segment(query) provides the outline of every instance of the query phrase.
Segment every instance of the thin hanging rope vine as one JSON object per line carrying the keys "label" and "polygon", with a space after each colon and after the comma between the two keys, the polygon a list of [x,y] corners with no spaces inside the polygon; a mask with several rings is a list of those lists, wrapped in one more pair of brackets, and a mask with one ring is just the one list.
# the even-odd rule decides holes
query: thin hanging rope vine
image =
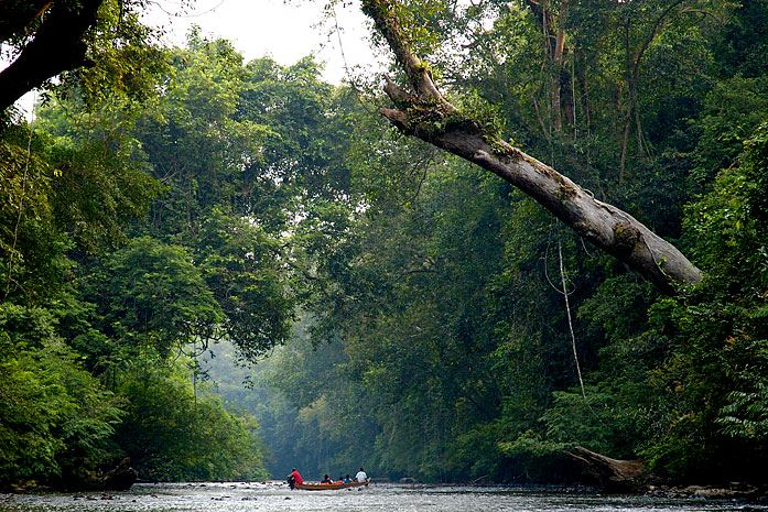
{"label": "thin hanging rope vine", "polygon": [[575,333],[573,327],[571,311],[569,300],[569,294],[566,290],[566,282],[563,259],[562,252],[562,246],[561,242],[558,242],[558,248],[559,262],[562,285],[562,292],[565,302],[569,329],[572,342],[572,347],[577,373],[582,395],[586,401],[586,395],[577,351]]}

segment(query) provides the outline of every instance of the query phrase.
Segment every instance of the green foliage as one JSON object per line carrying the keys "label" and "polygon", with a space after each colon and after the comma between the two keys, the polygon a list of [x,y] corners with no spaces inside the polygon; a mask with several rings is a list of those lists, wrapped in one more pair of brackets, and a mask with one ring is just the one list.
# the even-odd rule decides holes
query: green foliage
{"label": "green foliage", "polygon": [[749,297],[754,293],[760,294],[766,283],[766,257],[765,252],[766,230],[764,222],[766,218],[766,201],[763,194],[768,184],[763,172],[768,161],[766,148],[767,132],[766,125],[762,125],[755,133],[754,137],[745,143],[745,150],[740,159],[738,166],[724,171],[718,176],[713,192],[701,199],[691,210],[689,227],[696,242],[694,249],[703,266],[729,286],[742,288],[738,291]]}
{"label": "green foliage", "polygon": [[[238,345],[242,358],[254,359],[287,336],[293,303],[286,289],[290,280],[284,275],[286,219],[293,218],[296,189],[280,190],[269,203],[289,212],[260,211],[281,220],[262,229],[242,191],[249,188],[244,167],[256,171],[265,134],[274,134],[265,126],[237,117],[244,72],[241,58],[226,41],[207,42],[193,33],[189,49],[160,53],[151,48],[131,48],[135,42],[150,35],[129,16],[121,30],[122,43],[98,56],[98,67],[66,80],[61,96],[44,106],[32,130],[16,126],[2,133],[3,201],[1,241],[4,300],[41,305],[40,313],[56,319],[45,334],[70,347],[51,353],[51,363],[75,357],[123,399],[129,393],[121,387],[133,359],[150,352],[157,356],[142,359],[159,374],[154,385],[176,390],[185,403],[178,415],[188,415],[202,433],[196,438],[179,436],[178,425],[162,425],[164,435],[199,444],[201,452],[172,471],[150,462],[147,471],[198,478],[250,478],[263,475],[263,456],[252,420],[226,412],[219,403],[206,399],[200,409],[189,413],[188,389],[175,386],[172,375],[160,371],[168,359],[193,343],[196,350],[226,336]],[[77,480],[105,461],[80,446],[96,436],[72,420],[73,432],[64,442],[54,436],[50,453],[67,453],[56,460],[52,454],[13,479],[36,478],[50,481],[56,475]],[[23,323],[15,322],[6,330],[14,339],[26,336]],[[110,456],[118,455],[127,445],[108,431],[102,436],[118,442]],[[124,421],[138,423],[141,414],[130,407]],[[141,418],[141,427],[151,431],[157,418]],[[206,436],[206,424],[222,431],[220,438]],[[211,460],[214,453],[232,462],[218,464]],[[16,430],[9,430],[9,443],[19,443]],[[169,54],[177,70],[167,77]],[[153,215],[149,230],[142,225],[148,212]],[[307,65],[304,77],[311,77],[317,68]],[[104,28],[108,26],[110,13],[105,11]],[[184,187],[193,182],[194,194]],[[135,89],[121,89],[129,81]],[[179,146],[191,151],[176,154]],[[146,59],[139,70],[136,59]],[[296,93],[310,91],[296,86]]]}
{"label": "green foliage", "polygon": [[260,159],[260,141],[272,131],[266,126],[236,118],[239,94],[243,86],[242,58],[227,41],[219,40],[210,42],[201,39],[197,32],[190,34],[189,48],[169,51],[173,70],[167,78],[168,83],[154,108],[145,110],[137,122],[135,135],[151,164],[154,177],[166,185],[166,192],[154,203],[151,213],[151,229],[154,236],[171,237],[178,243],[194,244],[195,235],[207,214],[216,206],[226,208],[234,202],[243,187],[243,169]]}
{"label": "green foliage", "polygon": [[[573,469],[561,460],[562,449],[577,443],[614,457],[645,458],[655,470],[682,479],[716,479],[757,475],[753,463],[739,469],[737,462],[748,445],[763,453],[753,434],[764,419],[755,346],[740,344],[744,332],[761,332],[762,309],[749,302],[764,295],[761,233],[746,219],[765,205],[739,210],[739,192],[749,183],[765,191],[761,178],[752,174],[715,187],[720,192],[698,202],[683,226],[684,202],[709,187],[715,172],[736,162],[743,140],[762,118],[761,78],[722,76],[721,37],[759,9],[744,9],[729,2],[628,2],[608,6],[585,0],[560,13],[561,3],[482,2],[452,11],[436,4],[393,5],[413,48],[436,63],[432,69],[450,80],[450,94],[478,120],[504,119],[494,130],[517,141],[593,191],[598,198],[612,197],[666,237],[685,237],[683,245],[708,272],[728,277],[729,285],[713,295],[716,278],[680,299],[659,299],[655,291],[556,226],[534,204],[438,155],[429,148],[365,127],[350,154],[353,185],[365,194],[365,210],[334,243],[328,236],[310,235],[306,240],[324,262],[317,269],[333,286],[318,289],[333,292],[311,306],[320,322],[316,335],[342,337],[349,359],[316,368],[274,360],[284,371],[282,391],[313,423],[290,422],[292,430],[323,433],[327,421],[358,417],[339,405],[346,401],[309,384],[313,375],[324,383],[334,364],[363,395],[375,424],[372,469],[436,480],[490,476],[499,480],[573,477]],[[562,250],[579,360],[586,383],[584,397],[579,389],[563,299],[559,287],[558,247]],[[541,35],[564,24],[566,51],[560,70],[554,59],[553,42]],[[559,81],[561,113],[556,112],[551,86]],[[433,31],[428,37],[410,28],[414,20]],[[444,50],[432,53],[438,40]]]}
{"label": "green foliage", "polygon": [[420,0],[405,2],[399,0],[374,3],[370,2],[364,6],[364,10],[384,9],[390,11],[397,21],[397,29],[409,46],[419,55],[430,55],[437,51],[442,40],[440,32],[440,22],[444,21],[448,8],[446,2],[439,0]]}
{"label": "green foliage", "polygon": [[34,128],[44,150],[44,159],[53,169],[49,199],[57,228],[66,233],[74,242],[79,252],[92,254],[123,242],[129,225],[146,215],[152,202],[162,189],[162,185],[148,174],[149,165],[138,141],[131,133],[136,115],[124,113],[127,104],[116,98],[104,104],[96,111],[86,111],[77,99],[71,99],[74,105],[55,101],[42,108]]}
{"label": "green foliage", "polygon": [[55,170],[38,156],[36,138],[27,129],[13,129],[6,132],[4,139],[0,141],[0,223],[0,275],[2,279],[2,296],[5,301],[22,296],[31,303],[44,301],[55,287],[62,284],[62,277],[71,267],[65,255],[68,245],[66,236],[56,230],[52,210],[52,197],[51,182],[55,176]]}
{"label": "green foliage", "polygon": [[183,366],[167,366],[150,352],[144,352],[136,359],[129,370],[122,375],[119,390],[129,402],[125,421],[120,425],[116,439],[128,455],[143,478],[158,481],[244,480],[262,479],[267,476],[263,466],[263,449],[258,438],[258,425],[252,417],[235,415],[225,410],[220,400],[206,393],[197,394]]}
{"label": "green foliage", "polygon": [[111,436],[123,415],[118,397],[104,390],[98,381],[83,369],[80,356],[63,344],[56,334],[56,320],[47,310],[39,308],[27,308],[4,303],[0,308],[0,377],[3,383],[0,394],[0,478],[6,485],[21,480],[53,479],[71,483],[97,468],[112,456]]}
{"label": "green foliage", "polygon": [[91,65],[79,68],[65,75],[62,88],[65,95],[75,91],[81,94],[86,103],[94,107],[120,97],[122,101],[141,103],[155,97],[163,81],[161,77],[169,71],[164,49],[159,44],[160,34],[158,30],[142,24],[141,19],[145,6],[142,0],[107,0],[102,3],[95,28],[91,31],[87,57]]}
{"label": "green foliage", "polygon": [[768,61],[765,56],[766,43],[762,37],[750,37],[755,34],[762,34],[768,23],[766,16],[768,9],[768,3],[764,0],[754,0],[747,2],[742,2],[736,8],[731,22],[726,25],[721,32],[713,34],[717,41],[717,53],[723,76],[742,74],[747,77],[756,77],[765,75],[768,70]]}
{"label": "green foliage", "polygon": [[166,245],[147,237],[133,239],[124,249],[114,253],[106,262],[103,279],[96,273],[90,284],[90,295],[93,301],[101,304],[105,330],[128,350],[137,350],[143,346],[153,347],[163,357],[167,357],[175,350],[192,341],[200,341],[204,343],[219,336],[218,331],[223,315],[220,307],[188,252],[181,246]]}
{"label": "green foliage", "polygon": [[[260,152],[262,159],[254,162],[247,168],[247,178],[251,180],[247,206],[253,209],[252,213],[270,228],[270,219],[279,214],[276,201],[304,201],[322,198],[344,202],[344,195],[349,192],[349,173],[346,152],[350,144],[349,135],[357,121],[361,110],[351,95],[344,94],[319,80],[320,68],[311,58],[305,58],[288,67],[280,66],[270,59],[262,58],[249,62],[245,67],[245,76],[238,109],[239,118],[271,127],[271,133],[264,139]],[[300,208],[298,204],[290,204],[289,209]]]}
{"label": "green foliage", "polygon": [[727,435],[738,438],[743,438],[757,442],[762,441],[768,433],[768,388],[764,381],[758,381],[753,385],[757,389],[753,392],[734,391],[730,393],[728,397],[730,403],[722,408],[722,417],[717,420],[723,427],[723,432]]}
{"label": "green foliage", "polygon": [[586,398],[579,393],[573,392],[554,392],[552,405],[541,418],[547,426],[547,438],[555,442],[573,445],[589,445],[598,452],[607,452],[612,447],[608,440],[617,418],[614,412],[616,408],[611,396],[599,393],[595,388],[584,388],[590,390]]}
{"label": "green foliage", "polygon": [[764,77],[748,78],[736,76],[719,83],[710,91],[706,98],[704,114],[695,126],[702,132],[694,155],[696,165],[692,177],[702,184],[711,184],[715,176],[721,169],[729,167],[735,163],[743,148],[743,141],[750,137],[768,115],[768,101],[765,96],[768,89],[768,78]]}
{"label": "green foliage", "polygon": [[564,461],[563,452],[564,445],[547,441],[531,429],[522,433],[512,441],[504,441],[499,444],[500,451],[509,459],[509,463],[515,467],[515,478],[522,478],[528,481],[534,481],[557,482],[563,478],[563,465]]}
{"label": "green foliage", "polygon": [[254,381],[263,391],[264,395],[255,400],[251,399],[251,407],[259,407],[258,416],[262,424],[265,440],[271,450],[271,471],[273,476],[281,476],[292,466],[301,467],[303,475],[319,478],[325,474],[348,473],[361,465],[368,467],[373,465],[371,447],[374,441],[375,425],[365,404],[371,404],[370,395],[366,389],[358,385],[349,386],[349,355],[337,338],[313,347],[310,336],[316,322],[302,315],[291,340],[255,369]]}
{"label": "green foliage", "polygon": [[292,302],[285,292],[285,279],[280,272],[278,256],[280,252],[278,241],[271,237],[262,229],[244,219],[236,219],[215,209],[202,227],[199,251],[203,276],[224,317],[216,319],[219,327],[239,349],[241,356],[248,360],[254,361],[267,350],[281,343],[288,336]]}
{"label": "green foliage", "polygon": [[765,444],[752,436],[753,431],[763,420],[765,405],[762,392],[766,363],[764,352],[768,333],[764,319],[766,309],[764,291],[768,282],[768,267],[764,248],[768,235],[765,229],[765,207],[766,129],[762,126],[746,144],[737,166],[724,170],[719,174],[712,191],[691,206],[687,224],[695,241],[693,251],[707,272],[704,282],[681,298],[661,300],[652,310],[656,332],[668,340],[668,354],[662,364],[650,374],[654,392],[661,400],[661,431],[646,444],[644,453],[655,467],[678,477],[702,477],[700,468],[710,466],[712,475],[744,475],[754,471],[766,450]]}
{"label": "green foliage", "polygon": [[[494,178],[390,131],[356,91],[322,83],[317,63],[308,58],[286,67],[264,57],[245,64],[231,43],[190,32],[186,48],[158,49],[130,1],[120,21],[119,3],[109,0],[88,40],[93,67],[65,76],[59,97],[49,99],[32,127],[9,124],[0,135],[0,467],[2,481],[76,479],[111,457],[127,453],[146,480],[262,478],[267,458],[260,436],[271,446],[270,472],[281,477],[292,464],[318,476],[364,465],[372,473],[445,481],[485,478],[496,481],[565,480],[575,476],[562,451],[576,444],[616,457],[645,459],[656,472],[682,480],[755,479],[768,452],[766,376],[768,127],[757,128],[766,118],[763,26],[767,2],[668,0],[656,2],[560,2],[390,2],[407,40],[445,83],[464,118],[429,117],[438,131],[467,117],[488,132],[509,138],[589,189],[597,198],[619,204],[689,253],[706,274],[703,284],[666,299],[557,224],[536,205]],[[213,398],[201,383],[200,350],[245,363],[271,355],[254,369],[211,369],[225,401]],[[554,36],[563,29],[565,50],[558,62]],[[260,421],[231,411],[236,402]],[[244,391],[238,379],[250,379],[254,391]],[[585,383],[580,390],[576,357]]]}

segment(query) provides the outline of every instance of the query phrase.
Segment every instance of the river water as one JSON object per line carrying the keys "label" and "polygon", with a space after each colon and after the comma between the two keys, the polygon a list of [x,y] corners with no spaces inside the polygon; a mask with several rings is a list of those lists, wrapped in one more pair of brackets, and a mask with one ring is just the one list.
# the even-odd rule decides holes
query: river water
{"label": "river water", "polygon": [[768,512],[768,505],[750,505],[736,501],[675,498],[671,499],[654,496],[619,496],[582,493],[573,494],[497,487],[488,488],[468,487],[429,487],[371,484],[368,488],[318,492],[292,491],[282,482],[254,483],[137,484],[128,492],[113,493],[0,495],[0,512],[282,512],[499,512],[504,511],[527,512],[559,512],[570,511],[615,512],[635,511],[646,512],[719,512],[723,511]]}

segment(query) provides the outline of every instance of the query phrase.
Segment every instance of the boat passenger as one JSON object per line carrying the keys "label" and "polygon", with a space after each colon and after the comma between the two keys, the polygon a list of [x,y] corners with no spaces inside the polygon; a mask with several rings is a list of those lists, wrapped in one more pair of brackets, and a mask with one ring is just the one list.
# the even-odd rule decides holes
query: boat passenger
{"label": "boat passenger", "polygon": [[350,475],[348,473],[343,479],[344,483],[350,483],[351,481]]}
{"label": "boat passenger", "polygon": [[332,484],[333,482],[330,478],[328,474],[326,474],[323,479],[321,483],[326,484]]}
{"label": "boat passenger", "polygon": [[369,479],[363,468],[362,466],[356,475],[355,478],[358,482],[365,482]]}
{"label": "boat passenger", "polygon": [[290,489],[294,489],[296,484],[303,484],[303,478],[296,468],[294,467],[291,472],[288,476],[287,479]]}

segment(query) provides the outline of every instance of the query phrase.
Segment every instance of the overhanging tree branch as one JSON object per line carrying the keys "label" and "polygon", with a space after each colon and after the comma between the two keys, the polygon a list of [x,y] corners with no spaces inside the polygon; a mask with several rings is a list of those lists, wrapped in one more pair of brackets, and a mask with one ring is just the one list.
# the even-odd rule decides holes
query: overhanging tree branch
{"label": "overhanging tree branch", "polygon": [[[81,67],[87,63],[86,57],[87,45],[85,39],[87,31],[95,25],[99,8],[104,0],[60,0],[54,2],[37,32],[11,65],[0,73],[0,112],[4,111],[27,92],[42,85],[48,80],[65,71]],[[31,20],[27,17],[17,23],[8,23],[8,30],[25,30]],[[5,10],[11,7],[12,3],[2,2],[0,6],[0,17],[5,17],[11,14]],[[11,33],[6,38],[17,36],[19,33]]]}
{"label": "overhanging tree branch", "polygon": [[674,294],[680,285],[693,284],[701,281],[701,272],[675,247],[657,235],[629,214],[611,205],[595,199],[592,194],[549,166],[513,147],[483,126],[481,122],[461,112],[447,101],[434,84],[428,68],[411,50],[397,20],[397,3],[393,0],[363,0],[363,10],[373,20],[378,31],[385,38],[406,75],[410,86],[409,92],[388,79],[384,89],[397,108],[384,108],[379,111],[403,133],[414,136],[487,169],[510,183],[534,199],[583,237],[635,270],[667,294]]}
{"label": "overhanging tree branch", "polygon": [[52,0],[0,0],[0,41],[7,41],[11,39],[23,37],[26,31],[33,21],[39,17],[53,3]]}

